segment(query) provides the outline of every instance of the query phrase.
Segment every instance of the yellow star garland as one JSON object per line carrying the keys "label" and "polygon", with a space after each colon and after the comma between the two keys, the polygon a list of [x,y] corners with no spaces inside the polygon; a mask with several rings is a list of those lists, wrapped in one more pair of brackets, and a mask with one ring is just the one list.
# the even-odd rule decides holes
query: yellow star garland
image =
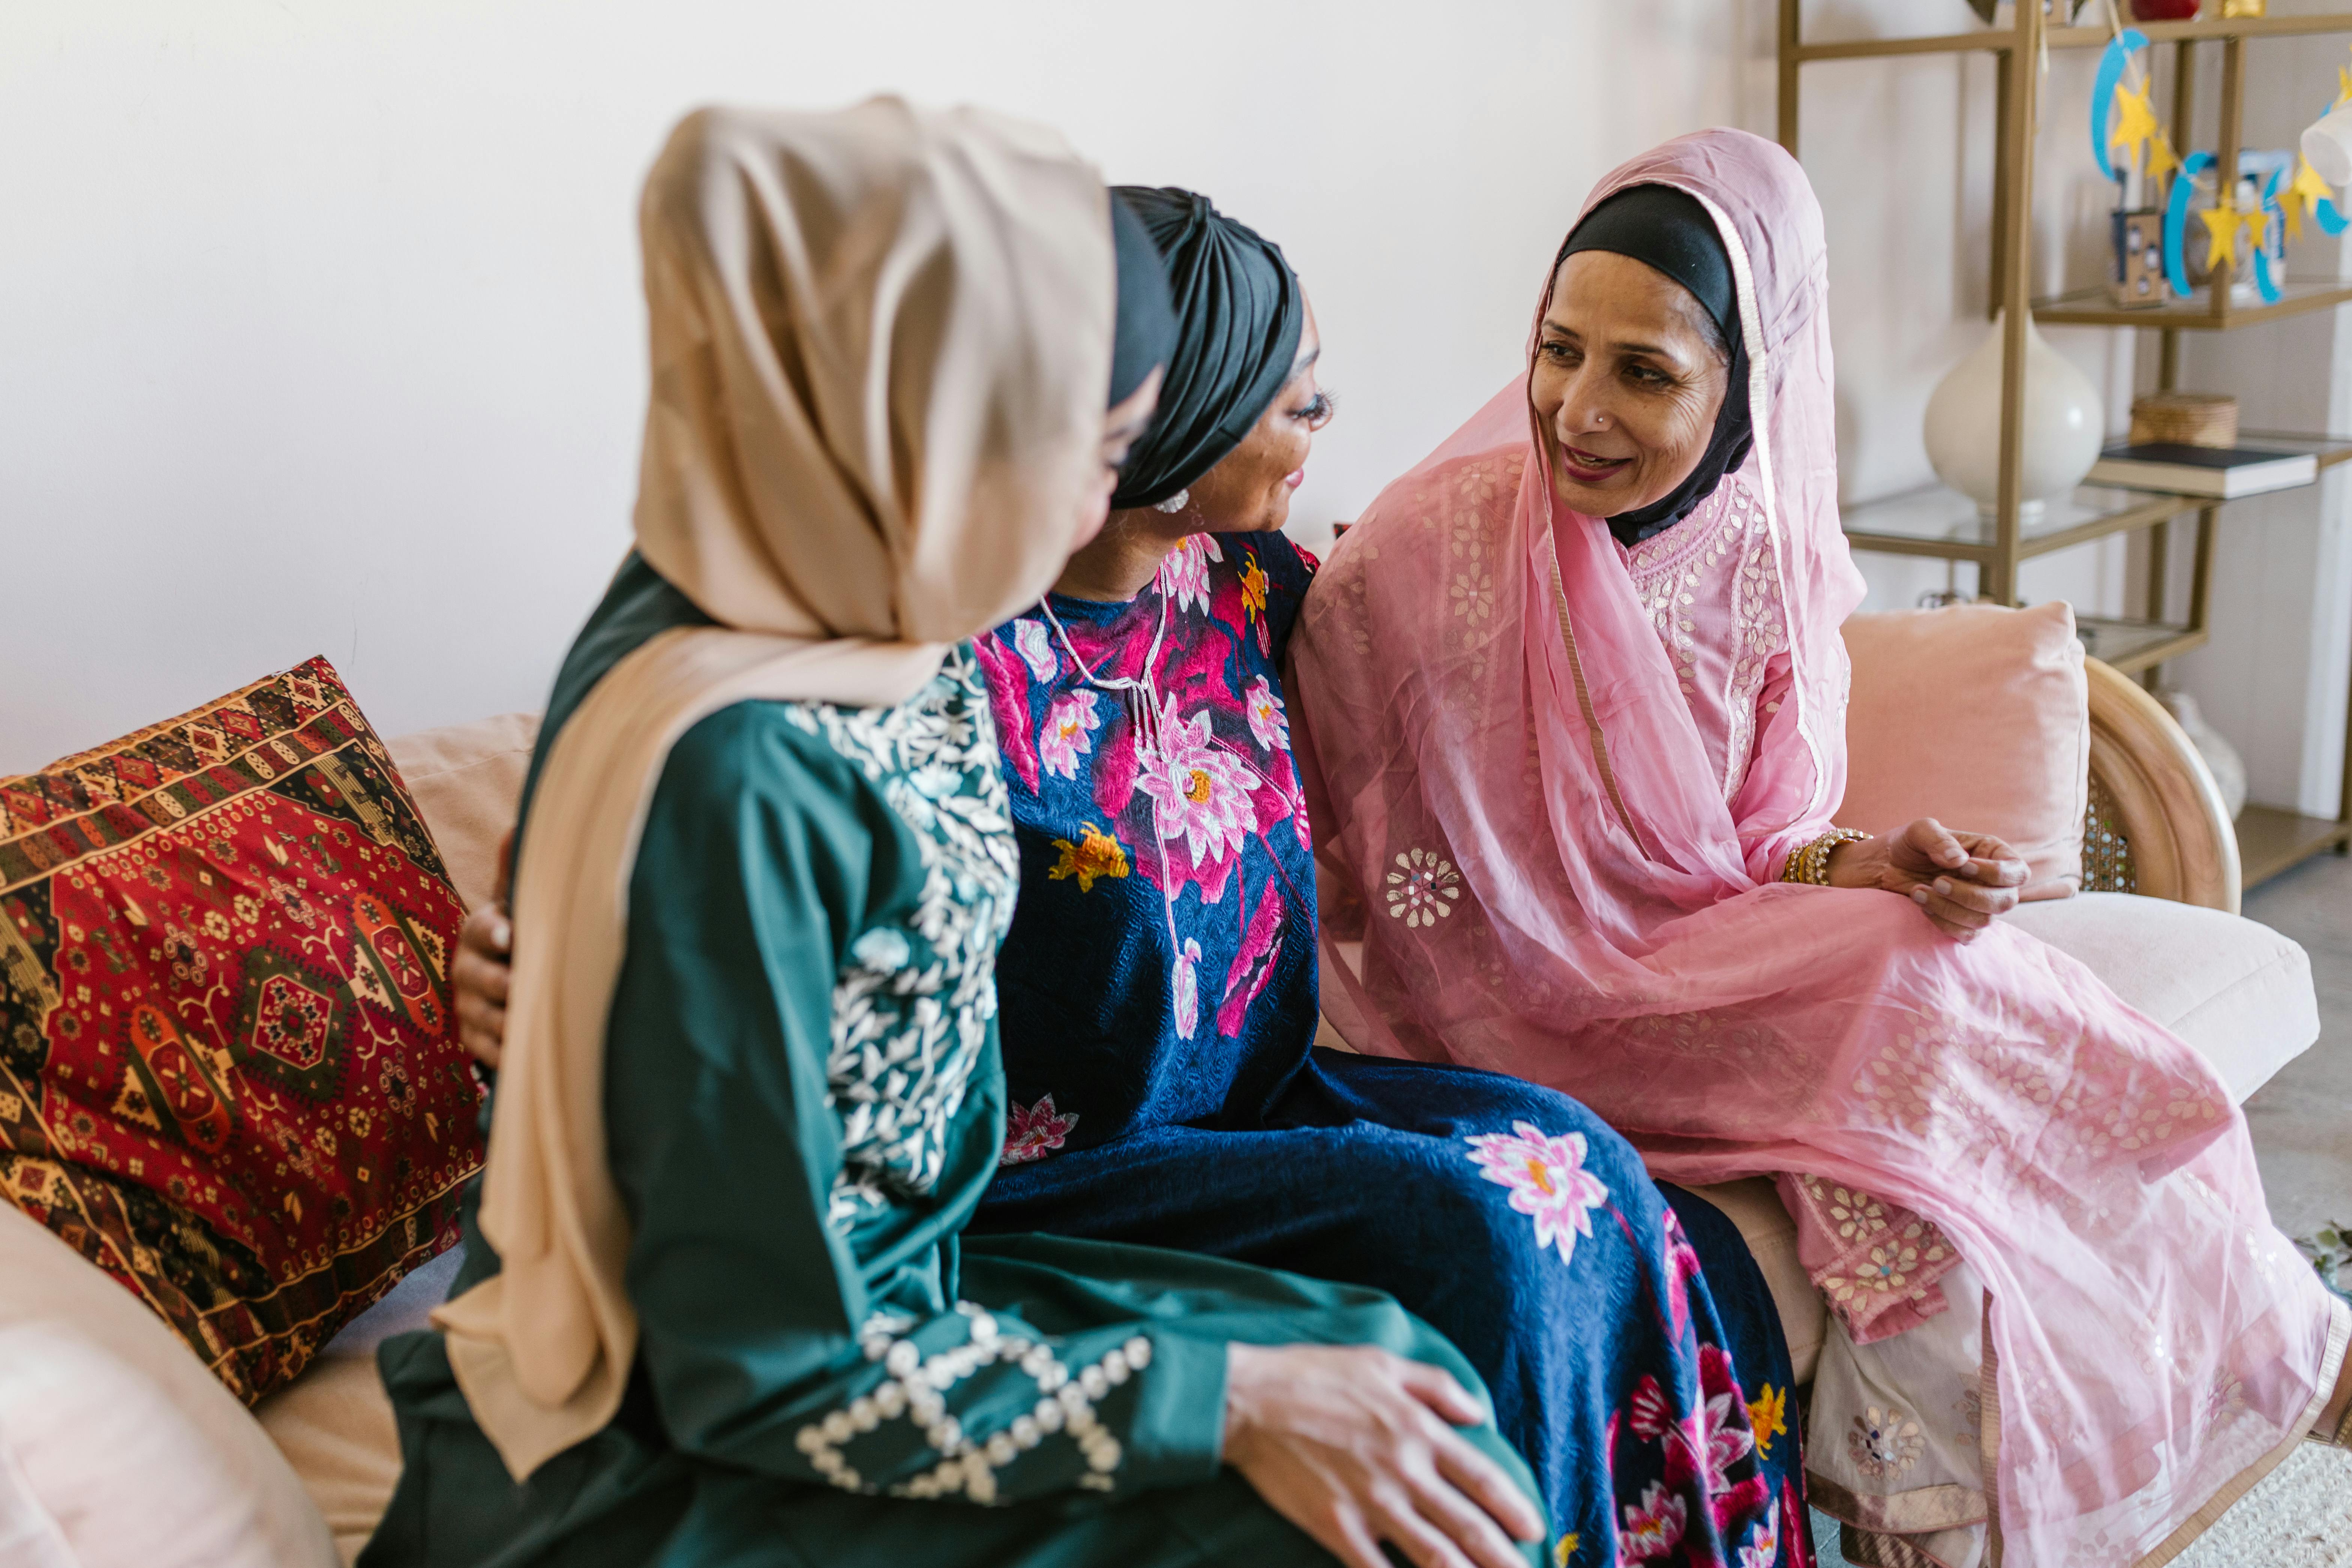
{"label": "yellow star garland", "polygon": [[2144,156],[2150,139],[2161,136],[2161,130],[2148,100],[2148,86],[2144,83],[2138,88],[2117,88],[2114,94],[2116,114],[2116,127],[2110,145],[2116,149],[2138,152]]}
{"label": "yellow star garland", "polygon": [[2231,205],[2217,203],[2214,206],[2201,211],[2199,215],[2209,229],[2209,249],[2206,267],[2209,273],[2220,272],[2225,258],[2230,267],[2235,268],[2236,242],[2242,216]]}
{"label": "yellow star garland", "polygon": [[2339,66],[2339,94],[2336,103],[2338,108],[2347,101],[2352,101],[2352,68]]}
{"label": "yellow star garland", "polygon": [[[2290,239],[2300,238],[2301,220],[2305,216],[2315,216],[2319,202],[2332,198],[2332,190],[2306,160],[2300,160],[2294,179],[2283,195],[2282,204],[2285,214],[2287,234]],[[2295,198],[2301,198],[2300,207]]]}
{"label": "yellow star garland", "polygon": [[[2169,144],[2168,139],[2159,127],[2149,142],[2145,172],[2146,177],[2151,187],[2162,177],[2180,171],[2183,166],[2181,161]],[[2148,198],[2153,204],[2158,202],[2155,191],[2151,189]]]}
{"label": "yellow star garland", "polygon": [[2258,207],[2240,215],[2241,223],[2247,232],[2247,240],[2252,251],[2259,252],[2263,245],[2269,219],[2266,210]]}

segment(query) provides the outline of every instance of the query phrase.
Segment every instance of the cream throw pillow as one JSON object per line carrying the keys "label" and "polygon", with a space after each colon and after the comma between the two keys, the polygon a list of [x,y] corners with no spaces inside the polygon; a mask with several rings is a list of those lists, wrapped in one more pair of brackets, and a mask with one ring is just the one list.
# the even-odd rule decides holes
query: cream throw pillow
{"label": "cream throw pillow", "polygon": [[2078,889],[2090,747],[2084,655],[2070,605],[2055,602],[2022,610],[1982,604],[1853,616],[1842,628],[1853,668],[1847,726],[1850,778],[1837,824],[1883,834],[1921,816],[2003,837],[2032,868],[2025,899],[2063,899]]}
{"label": "cream throw pillow", "polygon": [[540,722],[537,713],[510,713],[404,735],[385,743],[404,781],[434,837],[450,879],[468,911],[488,899],[495,885],[499,847],[513,823]]}
{"label": "cream throw pillow", "polygon": [[13,1205],[0,1202],[0,1563],[29,1568],[336,1568],[327,1528],[292,1470],[242,1405],[139,1300]]}

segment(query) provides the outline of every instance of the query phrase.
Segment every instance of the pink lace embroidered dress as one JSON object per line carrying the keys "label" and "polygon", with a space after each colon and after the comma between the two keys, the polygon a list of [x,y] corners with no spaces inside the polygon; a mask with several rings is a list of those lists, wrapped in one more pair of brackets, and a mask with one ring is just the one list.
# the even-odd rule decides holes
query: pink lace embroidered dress
{"label": "pink lace embroidered dress", "polygon": [[[2021,1563],[2127,1565],[2202,1528],[2194,1516],[2280,1459],[2319,1413],[2342,1358],[2347,1320],[2269,1222],[2242,1119],[2196,1052],[2121,1003],[2082,966],[2006,925],[1958,945],[1893,895],[1777,883],[1786,856],[1826,832],[1843,789],[1846,663],[1837,627],[1861,594],[1840,532],[1820,211],[1793,161],[1759,138],[1720,130],[1678,139],[1614,172],[1590,201],[1641,183],[1676,185],[1708,205],[1731,257],[1748,353],[1755,451],[1696,513],[1632,552],[1556,500],[1520,380],[1373,504],[1310,591],[1295,648],[1293,721],[1325,873],[1354,899],[1327,900],[1325,1013],[1359,1050],[1500,1068],[1568,1091],[1630,1137],[1660,1179],[1700,1184],[1783,1172],[1811,1270],[1858,1343],[1884,1341],[1951,1311],[1953,1299],[1983,1303],[1984,1464],[1997,1495],[1950,1488],[1948,1522],[1991,1514]],[[1445,919],[1409,925],[1385,897],[1433,858],[1459,876]]]}

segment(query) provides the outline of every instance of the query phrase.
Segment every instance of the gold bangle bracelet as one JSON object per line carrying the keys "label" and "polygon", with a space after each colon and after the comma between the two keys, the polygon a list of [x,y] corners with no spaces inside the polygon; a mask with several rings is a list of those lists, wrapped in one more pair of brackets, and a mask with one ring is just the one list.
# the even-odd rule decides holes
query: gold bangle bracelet
{"label": "gold bangle bracelet", "polygon": [[1787,858],[1780,879],[1786,882],[1828,886],[1830,857],[1843,844],[1869,840],[1874,835],[1855,829],[1837,828],[1791,852]]}

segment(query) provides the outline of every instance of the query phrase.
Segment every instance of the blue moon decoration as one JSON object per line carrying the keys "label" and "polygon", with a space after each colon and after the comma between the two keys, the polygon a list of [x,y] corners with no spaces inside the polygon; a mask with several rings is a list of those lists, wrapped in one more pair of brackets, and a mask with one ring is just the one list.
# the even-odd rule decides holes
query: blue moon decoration
{"label": "blue moon decoration", "polygon": [[2119,85],[2132,54],[2148,45],[2148,39],[2138,29],[2125,29],[2105,47],[2099,63],[2090,100],[2090,134],[2095,161],[2104,177],[2113,182],[2117,176],[2110,157],[2108,136],[2115,90]]}
{"label": "blue moon decoration", "polygon": [[2187,154],[2181,174],[2171,181],[2163,229],[2163,253],[2168,281],[2175,295],[2184,300],[2191,293],[2183,254],[2183,237],[2195,176],[2215,164],[2214,155],[2200,151]]}

